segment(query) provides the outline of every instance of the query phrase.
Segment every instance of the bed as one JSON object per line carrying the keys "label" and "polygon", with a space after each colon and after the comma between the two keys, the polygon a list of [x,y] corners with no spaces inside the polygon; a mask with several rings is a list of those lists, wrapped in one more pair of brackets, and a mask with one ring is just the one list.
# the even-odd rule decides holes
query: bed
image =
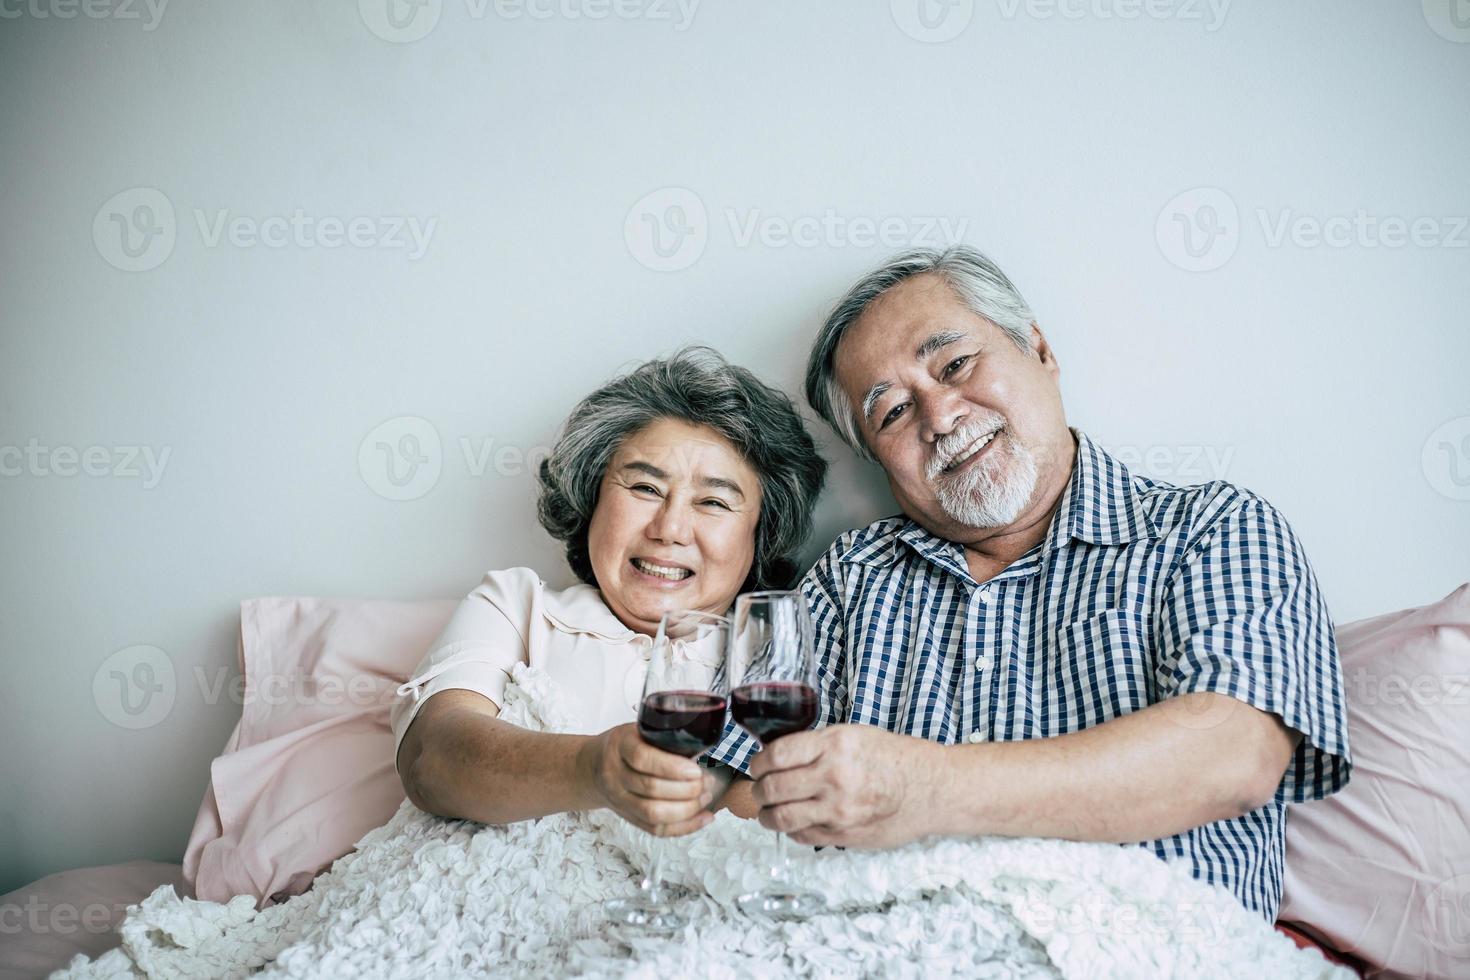
{"label": "bed", "polygon": [[[306,705],[247,700],[240,722],[212,771],[182,864],[141,861],[53,874],[0,899],[0,978],[45,976],[80,954],[95,959],[120,941],[115,929],[125,910],[168,885],[176,895],[222,903],[244,894],[259,911],[292,901],[373,830],[395,819],[403,799],[392,764],[386,705],[454,608],[453,601],[401,602],[270,597],[241,605],[240,667],[248,685],[265,677],[302,677],[313,691],[352,677],[359,696]],[[1293,941],[1365,976],[1470,977],[1470,837],[1466,781],[1440,778],[1445,772],[1470,772],[1470,708],[1447,687],[1470,675],[1470,584],[1433,604],[1343,626],[1337,630],[1347,691],[1355,773],[1348,789],[1329,799],[1293,808],[1288,827],[1287,878],[1279,928]],[[1438,681],[1441,697],[1425,704],[1426,678]]]}

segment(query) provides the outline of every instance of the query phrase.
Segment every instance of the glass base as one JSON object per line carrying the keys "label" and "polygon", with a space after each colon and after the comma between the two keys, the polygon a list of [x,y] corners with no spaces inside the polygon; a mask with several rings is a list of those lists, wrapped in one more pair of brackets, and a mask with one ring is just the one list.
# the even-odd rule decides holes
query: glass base
{"label": "glass base", "polygon": [[683,900],[693,896],[693,890],[683,885],[665,883],[660,886],[662,902],[651,902],[645,894],[627,898],[610,899],[602,905],[608,920],[616,925],[630,927],[649,934],[672,934],[683,930],[688,924],[688,919],[673,909],[671,903]]}
{"label": "glass base", "polygon": [[743,895],[737,899],[737,906],[747,915],[777,920],[800,920],[826,911],[828,906],[824,897],[818,893],[794,889],[773,889],[765,891]]}

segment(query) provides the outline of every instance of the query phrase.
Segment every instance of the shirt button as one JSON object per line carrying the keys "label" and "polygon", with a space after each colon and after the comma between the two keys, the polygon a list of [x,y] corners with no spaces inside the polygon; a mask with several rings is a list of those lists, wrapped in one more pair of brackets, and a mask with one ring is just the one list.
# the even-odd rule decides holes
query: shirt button
{"label": "shirt button", "polygon": [[980,602],[988,604],[991,597],[991,590],[989,585],[985,585],[979,591]]}
{"label": "shirt button", "polygon": [[968,744],[978,744],[984,741],[984,737],[983,733],[977,730],[968,735],[965,740]]}
{"label": "shirt button", "polygon": [[988,668],[990,664],[989,658],[983,656],[977,658],[975,662],[975,671],[978,672],[982,671]]}

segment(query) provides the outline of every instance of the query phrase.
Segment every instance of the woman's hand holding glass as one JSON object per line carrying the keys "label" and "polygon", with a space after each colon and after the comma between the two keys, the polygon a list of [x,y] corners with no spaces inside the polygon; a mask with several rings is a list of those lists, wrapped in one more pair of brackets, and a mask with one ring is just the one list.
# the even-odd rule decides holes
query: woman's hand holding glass
{"label": "woman's hand holding glass", "polygon": [[630,723],[605,731],[591,743],[587,761],[592,782],[608,807],[639,828],[657,837],[677,837],[703,829],[714,817],[707,809],[715,792],[715,778],[692,759],[657,748],[641,738],[637,723]]}

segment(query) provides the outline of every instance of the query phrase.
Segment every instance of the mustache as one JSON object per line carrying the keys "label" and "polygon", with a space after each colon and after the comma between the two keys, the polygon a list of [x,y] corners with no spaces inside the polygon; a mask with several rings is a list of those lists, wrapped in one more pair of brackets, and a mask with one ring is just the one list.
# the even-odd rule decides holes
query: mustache
{"label": "mustache", "polygon": [[1006,426],[1004,416],[989,420],[968,421],[959,429],[936,442],[934,453],[926,467],[926,477],[931,481],[940,477],[957,456],[969,448],[974,442],[988,434],[997,433]]}

